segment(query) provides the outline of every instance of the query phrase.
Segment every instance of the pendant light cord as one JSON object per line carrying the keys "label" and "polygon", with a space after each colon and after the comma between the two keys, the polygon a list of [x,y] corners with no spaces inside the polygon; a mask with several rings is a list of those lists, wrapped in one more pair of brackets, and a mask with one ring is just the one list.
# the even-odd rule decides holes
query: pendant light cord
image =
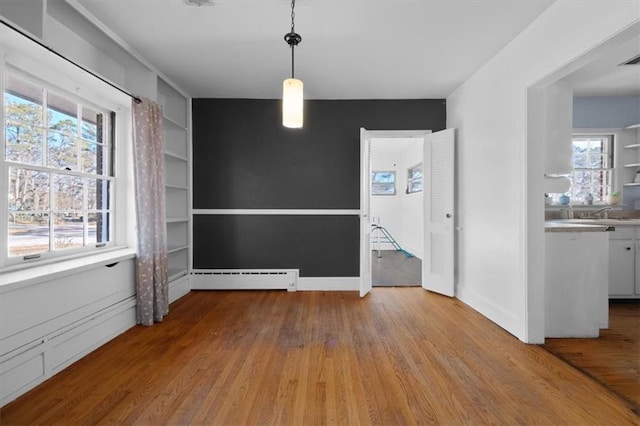
{"label": "pendant light cord", "polygon": [[[295,0],[291,0],[291,33],[295,35]],[[291,58],[291,78],[295,78],[294,67],[294,52],[295,44],[290,44],[292,60]]]}
{"label": "pendant light cord", "polygon": [[295,32],[295,0],[291,0],[291,31],[284,36],[285,40],[289,45],[291,49],[291,54],[292,58],[291,63],[291,78],[295,78],[294,53],[294,49],[297,44],[301,42],[301,36]]}

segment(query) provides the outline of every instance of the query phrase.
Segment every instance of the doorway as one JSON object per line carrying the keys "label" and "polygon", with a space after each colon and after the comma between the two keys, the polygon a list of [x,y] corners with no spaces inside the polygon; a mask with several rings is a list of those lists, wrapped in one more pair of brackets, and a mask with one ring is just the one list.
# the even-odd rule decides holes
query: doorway
{"label": "doorway", "polygon": [[400,133],[372,138],[370,155],[372,182],[369,205],[372,225],[371,242],[372,283],[374,287],[421,286],[422,278],[424,206],[422,184],[424,149],[424,138],[419,136],[409,137]]}

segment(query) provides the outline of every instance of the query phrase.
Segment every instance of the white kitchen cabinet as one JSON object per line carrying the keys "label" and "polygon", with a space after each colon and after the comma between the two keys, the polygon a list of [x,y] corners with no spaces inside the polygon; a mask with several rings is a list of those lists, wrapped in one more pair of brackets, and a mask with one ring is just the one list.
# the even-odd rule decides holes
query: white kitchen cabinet
{"label": "white kitchen cabinet", "polygon": [[608,302],[606,281],[608,276],[608,231],[590,232],[545,232],[545,337],[556,338],[579,337],[598,337],[600,329],[608,327]]}
{"label": "white kitchen cabinet", "polygon": [[616,226],[616,230],[610,233],[609,256],[609,298],[640,298],[640,226],[622,226]]}
{"label": "white kitchen cabinet", "polygon": [[610,258],[609,277],[609,293],[610,297],[623,296],[630,296],[634,294],[635,290],[636,275],[637,275],[635,266],[636,262],[636,244],[635,240],[610,240],[610,249],[609,254]]}

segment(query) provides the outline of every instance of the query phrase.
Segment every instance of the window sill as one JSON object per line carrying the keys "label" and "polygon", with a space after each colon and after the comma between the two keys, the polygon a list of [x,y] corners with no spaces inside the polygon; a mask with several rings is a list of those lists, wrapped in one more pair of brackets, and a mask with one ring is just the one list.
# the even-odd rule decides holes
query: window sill
{"label": "window sill", "polygon": [[130,248],[116,248],[96,254],[40,265],[36,265],[8,271],[2,271],[0,282],[0,293],[8,292],[20,287],[24,287],[63,277],[79,273],[83,271],[133,258],[135,257],[135,250]]}

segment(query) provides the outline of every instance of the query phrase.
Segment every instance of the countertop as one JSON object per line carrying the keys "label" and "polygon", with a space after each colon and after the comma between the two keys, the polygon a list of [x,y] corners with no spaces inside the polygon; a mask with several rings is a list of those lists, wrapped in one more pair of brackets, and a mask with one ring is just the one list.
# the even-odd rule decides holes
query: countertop
{"label": "countertop", "polygon": [[575,222],[571,220],[558,220],[554,221],[545,221],[545,232],[606,232],[615,230],[614,224],[608,224],[596,222],[595,220],[590,220],[585,224],[586,220],[582,222]]}

